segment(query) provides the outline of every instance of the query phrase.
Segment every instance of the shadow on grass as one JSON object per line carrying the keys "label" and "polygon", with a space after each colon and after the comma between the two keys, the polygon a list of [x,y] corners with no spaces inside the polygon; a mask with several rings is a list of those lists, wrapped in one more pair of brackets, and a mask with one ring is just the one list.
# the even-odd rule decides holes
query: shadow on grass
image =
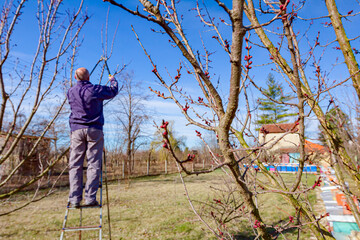
{"label": "shadow on grass", "polygon": [[[256,235],[252,234],[254,233],[244,232],[239,232],[241,233],[237,233],[233,235],[234,240],[252,240],[256,239]],[[277,239],[279,237],[279,233],[273,228],[266,228],[267,232],[270,233],[271,237],[272,235],[274,239]],[[290,233],[288,234],[295,235],[297,232],[298,228],[290,228],[285,230],[281,233],[283,234]]]}
{"label": "shadow on grass", "polygon": [[235,239],[233,240],[252,240],[256,238],[256,236],[254,235],[250,235],[243,233],[238,233],[240,234],[235,234],[233,238]]}
{"label": "shadow on grass", "polygon": [[[131,180],[143,182],[175,182],[173,181],[181,182],[180,178],[179,173],[171,173],[167,174],[154,174],[146,176],[141,176],[131,177]],[[212,180],[217,177],[221,177],[223,173],[221,171],[217,170],[211,173],[198,175],[189,175],[183,174],[183,178],[187,183],[191,183],[195,182],[199,183]]]}

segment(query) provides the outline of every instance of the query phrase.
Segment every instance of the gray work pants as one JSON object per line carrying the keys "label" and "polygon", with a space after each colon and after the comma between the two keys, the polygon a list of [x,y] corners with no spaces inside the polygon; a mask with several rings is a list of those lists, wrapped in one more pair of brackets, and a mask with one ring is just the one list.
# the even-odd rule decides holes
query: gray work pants
{"label": "gray work pants", "polygon": [[99,178],[101,169],[103,148],[104,144],[104,139],[102,130],[91,128],[86,128],[82,129],[76,130],[71,133],[70,155],[69,164],[69,178],[70,186],[69,201],[72,203],[77,203],[82,200],[83,184],[83,165],[85,154],[87,158],[87,167],[88,165],[86,176],[87,178],[85,188],[85,202],[90,203],[96,200],[96,195],[99,185]]}

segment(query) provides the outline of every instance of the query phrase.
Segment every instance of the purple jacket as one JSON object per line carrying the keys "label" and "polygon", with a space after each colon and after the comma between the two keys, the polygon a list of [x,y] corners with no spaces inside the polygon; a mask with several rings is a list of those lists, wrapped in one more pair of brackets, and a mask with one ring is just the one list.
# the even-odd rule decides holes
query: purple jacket
{"label": "purple jacket", "polygon": [[110,99],[116,96],[118,92],[118,82],[113,78],[110,83],[110,86],[93,85],[90,81],[77,81],[77,84],[70,88],[67,93],[67,97],[70,105],[71,111],[69,122],[70,124],[71,132],[79,129],[86,128],[94,128],[102,130],[104,124],[103,107],[103,100]]}

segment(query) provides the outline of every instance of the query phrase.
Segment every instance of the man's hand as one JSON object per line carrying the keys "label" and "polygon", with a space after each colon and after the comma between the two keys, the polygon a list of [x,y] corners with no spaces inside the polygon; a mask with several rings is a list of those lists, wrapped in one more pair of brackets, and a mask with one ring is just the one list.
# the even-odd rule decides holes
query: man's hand
{"label": "man's hand", "polygon": [[107,81],[112,81],[116,80],[114,76],[113,75],[109,75],[109,80]]}
{"label": "man's hand", "polygon": [[115,96],[118,92],[118,83],[114,76],[109,74],[109,78],[108,82],[110,82],[110,88],[114,89],[115,93],[116,91]]}

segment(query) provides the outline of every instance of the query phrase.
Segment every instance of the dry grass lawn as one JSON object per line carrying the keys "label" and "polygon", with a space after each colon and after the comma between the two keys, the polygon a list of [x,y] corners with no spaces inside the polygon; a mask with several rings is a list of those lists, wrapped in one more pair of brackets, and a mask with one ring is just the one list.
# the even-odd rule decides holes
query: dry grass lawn
{"label": "dry grass lawn", "polygon": [[[184,193],[184,188],[177,173],[163,176],[137,178],[130,181],[112,182],[109,185],[112,230],[112,239],[124,239],[128,240],[145,239],[170,239],[214,239],[214,237],[197,218],[192,211]],[[32,204],[21,210],[6,216],[0,217],[0,239],[37,239],[59,239],[67,200],[68,189],[58,189],[56,193],[47,198]],[[219,171],[208,175],[194,176],[185,177],[189,191],[192,198],[204,201],[213,199],[214,191],[210,190],[210,186],[220,188],[223,182],[223,173]],[[259,198],[260,207],[266,211],[263,216],[266,223],[275,224],[282,220],[287,221],[289,217],[295,211],[279,196],[272,193]],[[239,239],[253,239],[254,236],[246,220],[241,220],[234,229]],[[99,214],[99,209],[88,209],[83,212],[83,224],[93,225],[98,224]],[[4,212],[25,201],[30,193],[18,194],[10,203],[0,205],[0,212]],[[108,239],[108,229],[106,205],[103,209],[103,239]],[[79,210],[71,210],[69,215],[68,226],[73,226],[78,223],[78,216]],[[82,232],[82,239],[99,239],[96,231]],[[66,239],[79,239],[78,232],[65,233]],[[297,231],[286,233],[287,239],[296,239]],[[311,187],[315,179],[315,175],[309,175],[307,179]],[[309,239],[309,233],[302,233],[302,239]],[[285,177],[290,183],[294,175],[289,174]],[[311,201],[316,202],[313,192],[310,196]],[[196,203],[197,208],[200,209],[200,204]],[[209,222],[214,223],[208,218]]]}

